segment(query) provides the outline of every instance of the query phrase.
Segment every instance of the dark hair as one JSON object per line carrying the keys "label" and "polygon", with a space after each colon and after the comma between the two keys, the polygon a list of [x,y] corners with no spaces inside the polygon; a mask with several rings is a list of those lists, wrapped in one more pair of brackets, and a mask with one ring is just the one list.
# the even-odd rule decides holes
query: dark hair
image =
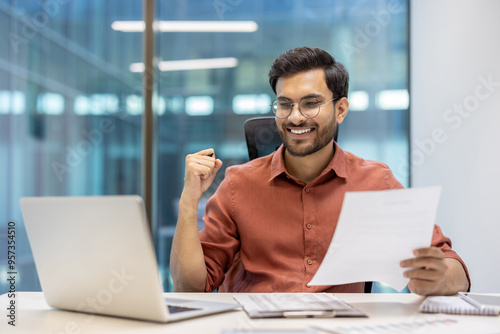
{"label": "dark hair", "polygon": [[337,61],[327,52],[319,48],[300,47],[288,50],[275,59],[268,74],[269,78],[269,83],[276,94],[276,85],[279,78],[284,77],[301,72],[319,68],[323,68],[325,73],[326,84],[336,98],[347,97],[349,76],[343,64]]}

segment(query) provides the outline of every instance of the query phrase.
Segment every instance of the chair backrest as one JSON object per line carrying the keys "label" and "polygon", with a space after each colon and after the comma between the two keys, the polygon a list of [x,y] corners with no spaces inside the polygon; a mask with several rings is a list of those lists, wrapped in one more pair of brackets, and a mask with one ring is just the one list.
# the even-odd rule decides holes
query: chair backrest
{"label": "chair backrest", "polygon": [[281,139],[277,130],[274,117],[255,117],[245,121],[244,126],[245,135],[248,149],[249,157],[250,160],[267,155],[275,151],[282,144]]}
{"label": "chair backrest", "polygon": [[[266,117],[257,117],[246,120],[244,124],[244,128],[248,151],[250,160],[267,155],[275,151],[282,144],[281,139],[277,130],[274,116],[268,116]],[[339,128],[337,123],[336,131],[334,135],[334,140],[337,141]]]}

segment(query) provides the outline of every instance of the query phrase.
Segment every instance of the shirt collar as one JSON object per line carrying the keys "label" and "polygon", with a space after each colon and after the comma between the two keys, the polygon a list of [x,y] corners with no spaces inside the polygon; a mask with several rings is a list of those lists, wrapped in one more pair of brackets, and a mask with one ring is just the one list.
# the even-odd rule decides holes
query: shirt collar
{"label": "shirt collar", "polygon": [[[346,162],[347,156],[345,152],[334,141],[335,151],[334,155],[331,161],[325,169],[320,175],[323,175],[331,170],[338,176],[343,178],[347,178]],[[288,175],[288,171],[287,173],[284,162],[284,145],[282,144],[273,154],[271,165],[271,173],[269,181],[273,180],[282,174]]]}

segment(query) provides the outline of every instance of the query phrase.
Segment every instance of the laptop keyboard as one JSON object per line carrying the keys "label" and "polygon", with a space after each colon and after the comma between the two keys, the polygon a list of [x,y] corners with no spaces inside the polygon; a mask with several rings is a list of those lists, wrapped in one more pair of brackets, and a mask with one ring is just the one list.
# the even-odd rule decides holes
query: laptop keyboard
{"label": "laptop keyboard", "polygon": [[195,308],[187,307],[172,305],[167,305],[168,309],[171,314],[183,312],[190,311],[200,310],[200,308]]}

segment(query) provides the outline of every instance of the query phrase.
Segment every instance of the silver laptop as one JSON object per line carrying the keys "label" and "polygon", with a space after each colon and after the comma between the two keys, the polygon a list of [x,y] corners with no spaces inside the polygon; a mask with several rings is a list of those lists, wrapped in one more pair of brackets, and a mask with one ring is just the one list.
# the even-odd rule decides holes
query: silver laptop
{"label": "silver laptop", "polygon": [[26,197],[20,199],[20,206],[41,285],[47,303],[54,308],[96,314],[138,319],[159,322],[168,322],[231,310],[238,307],[237,303],[229,304],[178,299],[174,300],[165,299],[158,272],[158,268],[151,233],[147,220],[142,199],[138,196],[98,196],[94,197]]}

